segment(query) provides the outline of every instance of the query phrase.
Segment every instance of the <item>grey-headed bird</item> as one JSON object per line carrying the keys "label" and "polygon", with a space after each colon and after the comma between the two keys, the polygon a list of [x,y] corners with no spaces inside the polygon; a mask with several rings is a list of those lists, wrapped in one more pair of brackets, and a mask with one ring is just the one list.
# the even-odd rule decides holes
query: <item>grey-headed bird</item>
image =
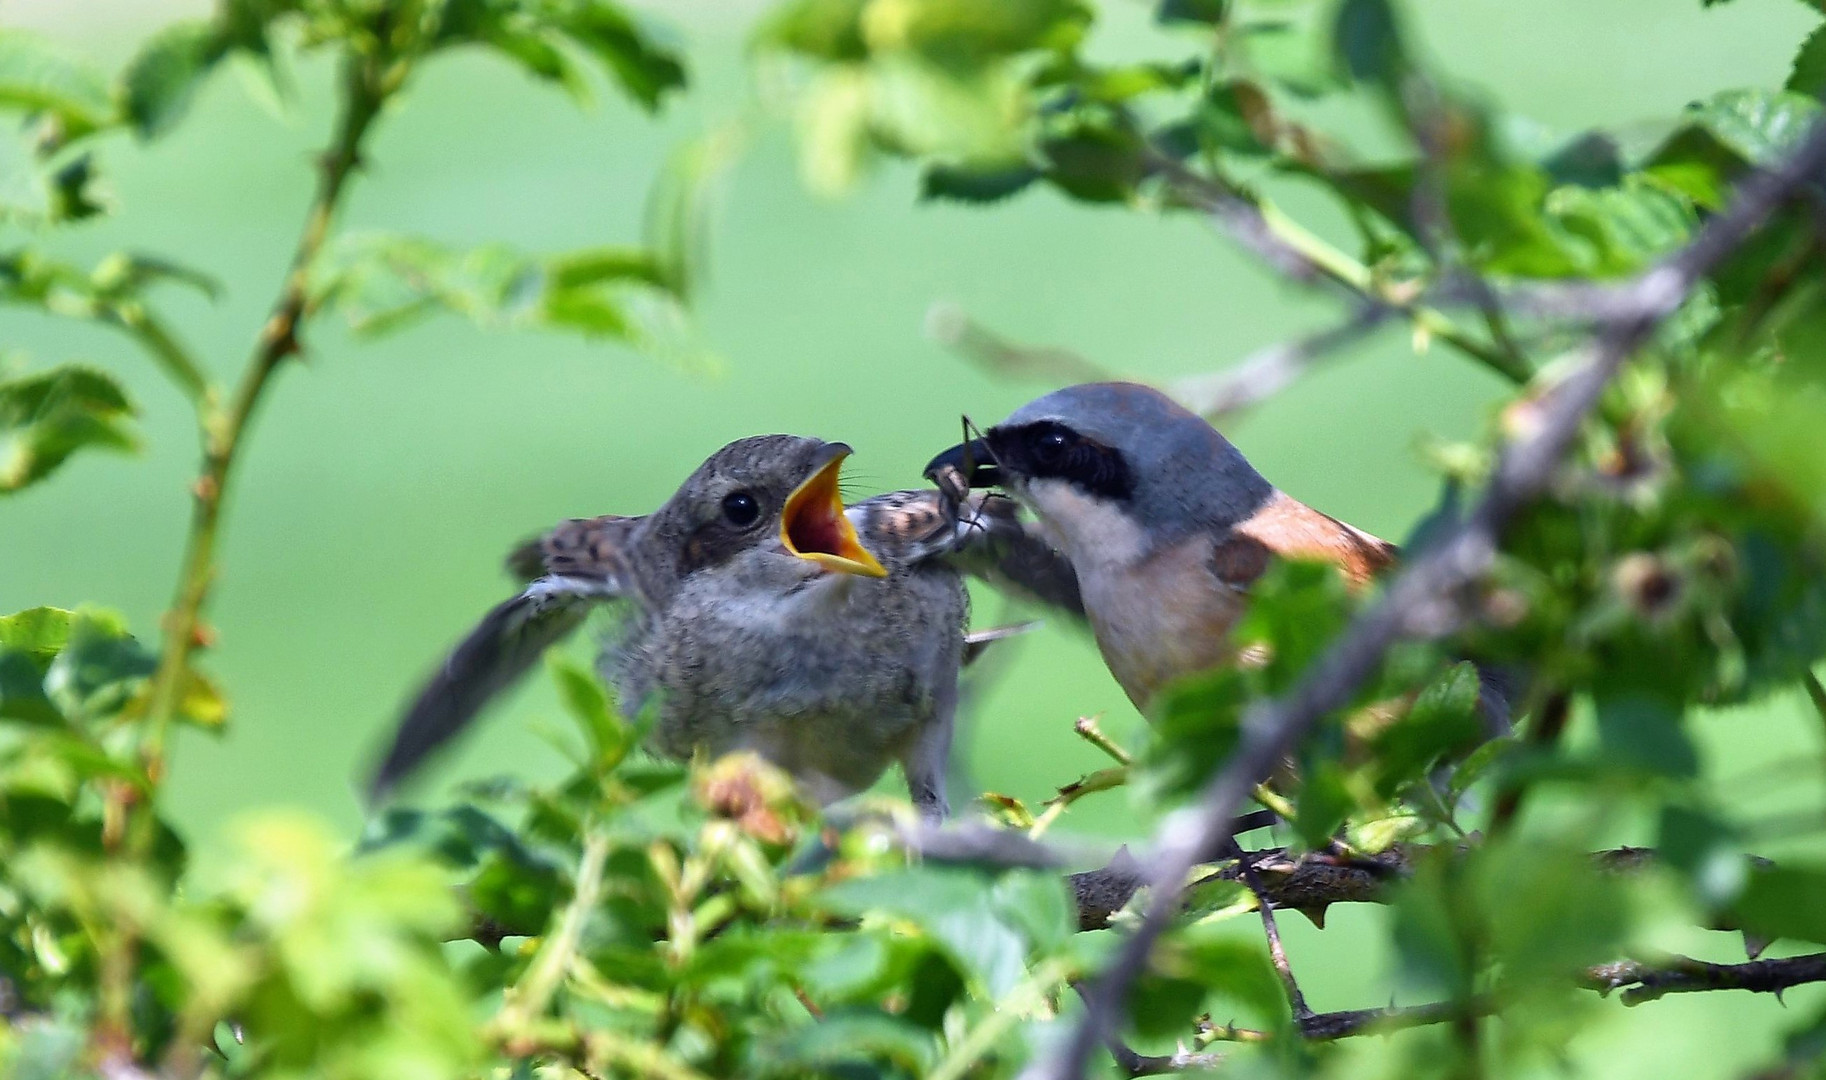
{"label": "grey-headed bird", "polygon": [[[630,716],[654,706],[651,747],[673,757],[752,750],[794,775],[815,798],[828,802],[868,787],[895,761],[902,766],[913,802],[926,817],[943,818],[948,810],[945,781],[967,617],[967,598],[957,566],[1005,560],[1020,585],[1023,551],[1034,553],[1035,574],[1054,572],[1050,553],[996,524],[1013,522],[1013,507],[977,496],[960,502],[935,491],[894,492],[844,507],[837,484],[848,445],[769,434],[732,442],[705,461],[660,509],[644,517],[603,517],[568,521],[514,554],[509,564],[531,583],[496,608],[452,651],[407,711],[369,787],[376,799],[474,719],[490,699],[526,672],[542,651],[579,626],[590,608],[603,603],[623,609],[602,650],[601,670]],[[1058,583],[1039,590],[1069,609]]]}
{"label": "grey-headed bird", "polygon": [[1331,561],[1353,582],[1364,582],[1396,559],[1396,546],[1307,506],[1274,487],[1210,424],[1152,388],[1128,382],[1071,386],[1031,401],[978,439],[943,452],[930,463],[926,475],[940,482],[959,477],[970,487],[1000,486],[1032,511],[1044,535],[1075,578],[1081,607],[1107,665],[1132,702],[1145,713],[1157,692],[1175,680],[1234,660],[1230,631],[1246,610],[1247,591],[1276,557]]}

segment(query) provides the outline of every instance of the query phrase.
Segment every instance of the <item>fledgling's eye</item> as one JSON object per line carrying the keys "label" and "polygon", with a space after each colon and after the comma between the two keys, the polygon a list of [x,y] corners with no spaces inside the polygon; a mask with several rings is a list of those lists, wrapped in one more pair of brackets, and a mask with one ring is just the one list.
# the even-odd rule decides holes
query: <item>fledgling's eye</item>
{"label": "fledgling's eye", "polygon": [[760,504],[754,495],[747,491],[737,491],[725,496],[722,502],[723,515],[731,524],[739,528],[745,528],[754,524],[760,515]]}

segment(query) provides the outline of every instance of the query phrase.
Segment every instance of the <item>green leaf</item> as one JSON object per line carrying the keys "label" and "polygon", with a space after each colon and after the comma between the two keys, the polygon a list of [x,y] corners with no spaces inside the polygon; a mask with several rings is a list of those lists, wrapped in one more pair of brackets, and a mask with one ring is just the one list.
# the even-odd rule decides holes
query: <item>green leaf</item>
{"label": "green leaf", "polygon": [[898,1067],[908,1076],[924,1076],[936,1061],[939,1049],[933,1033],[904,1020],[872,1010],[828,1013],[815,1022],[799,1026],[765,1041],[757,1050],[760,1065],[766,1074],[781,1073],[789,1075],[843,1075],[874,1062],[886,1062]]}
{"label": "green leaf", "polygon": [[1684,778],[1696,775],[1699,765],[1697,752],[1682,722],[1684,709],[1679,702],[1632,692],[1610,693],[1601,691],[1594,697],[1601,751],[1607,764],[1629,771],[1643,771]]}
{"label": "green leaf", "polygon": [[1131,198],[1147,171],[1145,161],[1146,148],[1140,136],[1127,124],[1100,117],[1085,117],[1041,141],[1041,150],[1047,162],[1046,179],[1074,198],[1089,202],[1123,202]]}
{"label": "green leaf", "polygon": [[[1228,1017],[1239,1007],[1251,1021],[1274,1029],[1285,1024],[1290,1015],[1281,984],[1263,945],[1237,939],[1228,927],[1196,924],[1167,935],[1154,949],[1150,972],[1137,983],[1134,1004],[1129,1011],[1136,1031],[1147,1039],[1187,1038],[1194,1018],[1202,1012]],[[1222,1004],[1216,1009],[1209,1002],[1214,995]]]}
{"label": "green leaf", "polygon": [[1809,95],[1817,99],[1826,96],[1826,24],[1821,24],[1804,41],[1791,64],[1791,70],[1783,89],[1790,92]]}
{"label": "green leaf", "polygon": [[868,0],[794,0],[779,6],[762,26],[757,37],[764,45],[824,61],[859,61],[867,58],[868,48],[862,33],[861,19]]}
{"label": "green leaf", "polygon": [[1334,835],[1357,804],[1348,784],[1345,769],[1335,761],[1324,757],[1310,764],[1301,780],[1296,803],[1297,815],[1296,825],[1302,842],[1309,848],[1323,849]]}
{"label": "green leaf", "polygon": [[70,624],[68,641],[46,670],[44,685],[47,696],[71,717],[109,717],[123,708],[157,667],[157,657],[127,632],[124,622],[115,613],[86,609],[77,611]]}
{"label": "green leaf", "polygon": [[201,20],[175,23],[151,38],[129,63],[122,76],[120,91],[125,112],[140,136],[149,139],[164,134],[181,119],[201,83],[225,53],[225,44],[214,26]]}
{"label": "green leaf", "polygon": [[1826,942],[1826,867],[1786,864],[1755,869],[1737,906],[1737,917],[1744,928],[1767,938],[1795,938],[1815,942]]}
{"label": "green leaf", "polygon": [[648,110],[656,109],[667,92],[682,88],[685,84],[685,70],[675,54],[652,41],[619,7],[604,0],[580,0],[552,21],[554,28],[594,57],[620,84],[627,93]]}
{"label": "green leaf", "polygon": [[63,715],[44,693],[43,681],[53,659],[67,645],[73,613],[62,609],[40,607],[0,618],[0,717],[49,724],[63,723]]}
{"label": "green leaf", "polygon": [[126,423],[134,411],[124,392],[111,378],[89,369],[65,366],[44,373],[0,382],[0,494],[15,492],[49,476],[72,454],[84,449],[101,449],[122,452],[134,450],[138,446]]}
{"label": "green leaf", "polygon": [[64,58],[39,37],[17,30],[0,30],[0,109],[50,115],[60,123],[59,142],[76,139],[110,125],[114,112],[104,79],[90,69]]}
{"label": "green leaf", "polygon": [[643,237],[650,266],[655,272],[650,283],[671,293],[682,302],[690,299],[708,261],[709,238],[718,188],[746,146],[749,133],[744,126],[732,124],[693,139],[671,154],[649,191],[644,216]]}
{"label": "green leaf", "polygon": [[920,926],[964,970],[973,974],[992,997],[1001,998],[1014,988],[1024,974],[1029,945],[1027,916],[1010,913],[1007,896],[998,896],[994,882],[976,871],[929,867],[842,882],[822,892],[821,901],[832,911],[859,916],[871,912],[892,914]]}
{"label": "green leaf", "polygon": [[0,646],[17,651],[47,664],[68,642],[72,613],[66,610],[48,607],[38,607],[7,616],[0,616]]}
{"label": "green leaf", "polygon": [[1215,25],[1223,21],[1229,9],[1229,0],[1162,0],[1156,8],[1155,19],[1163,24],[1184,23]]}
{"label": "green leaf", "polygon": [[1405,714],[1378,734],[1372,744],[1377,791],[1385,797],[1392,796],[1403,783],[1422,777],[1425,771],[1444,756],[1468,749],[1481,741],[1482,731],[1476,712],[1481,687],[1475,665],[1468,662],[1456,664],[1422,691]]}
{"label": "green leaf", "polygon": [[[1767,166],[1783,155],[1805,132],[1820,110],[1821,102],[1798,93],[1732,89],[1688,107],[1681,126],[1650,153],[1643,165],[1652,172],[1680,181],[1682,187],[1705,193],[1707,189],[1721,189],[1726,179],[1746,166]],[[1701,197],[1705,206],[1716,204]]]}
{"label": "green leaf", "polygon": [[1396,79],[1406,71],[1408,62],[1396,14],[1388,0],[1344,0],[1339,9],[1334,28],[1334,51],[1344,71],[1356,80],[1393,86]]}
{"label": "green leaf", "polygon": [[921,175],[920,199],[930,201],[951,201],[979,204],[999,202],[1029,187],[1042,174],[1029,165],[1018,164],[1004,167],[954,167],[942,165],[929,166]]}
{"label": "green leaf", "polygon": [[619,716],[606,686],[594,673],[554,652],[550,665],[563,702],[584,733],[592,752],[591,770],[598,776],[605,775],[617,766],[634,744],[634,732]]}
{"label": "green leaf", "polygon": [[537,310],[542,283],[540,271],[530,260],[498,244],[457,252],[426,239],[388,234],[354,234],[341,238],[313,272],[312,293],[318,305],[341,312],[359,334],[377,335],[397,330],[436,311],[448,311],[486,325],[523,318]]}
{"label": "green leaf", "polygon": [[873,51],[909,50],[957,72],[983,66],[994,59],[1046,48],[1064,49],[1077,42],[1089,20],[1089,10],[1078,0],[999,0],[995,3],[983,3],[978,0],[887,0],[867,5],[861,21],[862,33]]}

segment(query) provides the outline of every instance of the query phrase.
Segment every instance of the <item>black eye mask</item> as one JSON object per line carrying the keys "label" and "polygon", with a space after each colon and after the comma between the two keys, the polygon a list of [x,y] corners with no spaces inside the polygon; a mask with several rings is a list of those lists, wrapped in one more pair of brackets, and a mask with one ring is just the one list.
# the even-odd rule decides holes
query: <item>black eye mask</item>
{"label": "black eye mask", "polygon": [[989,433],[988,440],[998,462],[1005,468],[1034,479],[1063,479],[1091,496],[1125,502],[1134,494],[1134,479],[1122,452],[1081,436],[1068,426],[1052,421],[1042,421],[1014,428],[996,428]]}

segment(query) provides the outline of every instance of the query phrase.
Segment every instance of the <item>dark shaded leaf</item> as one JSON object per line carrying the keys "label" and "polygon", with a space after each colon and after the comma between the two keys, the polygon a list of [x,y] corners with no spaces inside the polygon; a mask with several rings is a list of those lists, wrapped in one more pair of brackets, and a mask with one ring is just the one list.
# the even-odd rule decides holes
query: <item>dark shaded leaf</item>
{"label": "dark shaded leaf", "polygon": [[1784,864],[1754,869],[1736,910],[1738,921],[1745,928],[1768,938],[1792,938],[1826,943],[1826,869],[1814,866]]}
{"label": "dark shaded leaf", "polygon": [[1229,0],[1161,0],[1156,9],[1156,20],[1162,23],[1188,23],[1214,25],[1222,22],[1229,8]]}
{"label": "dark shaded leaf", "polygon": [[1408,62],[1396,14],[1388,0],[1344,0],[1339,9],[1334,28],[1334,50],[1344,70],[1354,79],[1391,86],[1407,70]]}
{"label": "dark shaded leaf", "polygon": [[1697,752],[1681,721],[1684,711],[1678,702],[1636,693],[1600,693],[1595,698],[1600,745],[1606,763],[1633,771],[1638,770],[1678,777],[1689,777],[1696,774],[1698,767]]}
{"label": "dark shaded leaf", "polygon": [[1826,96],[1826,24],[1821,24],[1805,39],[1792,62],[1790,73],[1784,86],[1785,90],[1818,98]]}
{"label": "dark shaded leaf", "polygon": [[1042,175],[1039,170],[1025,164],[999,168],[972,168],[937,165],[930,166],[922,172],[920,197],[925,200],[940,200],[982,204],[999,202],[1027,188]]}
{"label": "dark shaded leaf", "polygon": [[685,86],[685,69],[676,56],[650,39],[623,10],[603,0],[581,0],[553,20],[554,28],[593,56],[639,104],[650,110],[657,108],[665,94]]}
{"label": "dark shaded leaf", "polygon": [[151,139],[165,133],[181,119],[199,86],[225,53],[225,44],[213,24],[198,21],[176,22],[150,39],[131,60],[122,75],[120,91],[125,113],[141,137]]}

